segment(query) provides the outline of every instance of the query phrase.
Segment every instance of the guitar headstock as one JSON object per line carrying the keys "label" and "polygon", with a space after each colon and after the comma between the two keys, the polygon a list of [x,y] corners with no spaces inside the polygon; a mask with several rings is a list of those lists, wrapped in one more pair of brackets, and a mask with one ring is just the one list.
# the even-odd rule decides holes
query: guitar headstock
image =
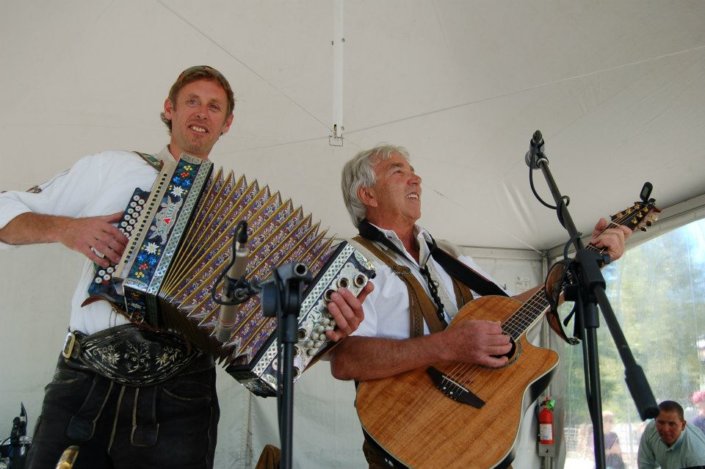
{"label": "guitar headstock", "polygon": [[630,207],[623,211],[611,216],[611,222],[628,227],[634,231],[638,230],[645,231],[658,219],[658,214],[661,210],[655,206],[654,199],[643,201],[637,201]]}

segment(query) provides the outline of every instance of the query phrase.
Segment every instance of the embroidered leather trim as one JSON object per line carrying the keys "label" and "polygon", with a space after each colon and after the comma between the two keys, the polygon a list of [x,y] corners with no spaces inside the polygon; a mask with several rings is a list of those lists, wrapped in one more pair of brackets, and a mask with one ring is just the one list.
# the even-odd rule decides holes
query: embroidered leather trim
{"label": "embroidered leather trim", "polygon": [[174,333],[143,330],[131,324],[119,326],[88,336],[77,333],[68,333],[75,335],[79,351],[71,354],[97,373],[120,384],[135,386],[142,386],[160,383],[174,376],[202,353],[196,349],[191,347],[186,341]]}

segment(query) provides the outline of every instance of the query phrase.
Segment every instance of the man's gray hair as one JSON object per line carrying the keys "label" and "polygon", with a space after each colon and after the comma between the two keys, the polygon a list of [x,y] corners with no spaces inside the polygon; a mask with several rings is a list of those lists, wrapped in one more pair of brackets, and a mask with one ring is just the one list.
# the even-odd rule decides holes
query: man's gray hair
{"label": "man's gray hair", "polygon": [[380,162],[389,159],[393,153],[399,154],[409,160],[409,153],[404,147],[384,144],[365,151],[361,151],[345,164],[342,172],[341,185],[342,192],[345,204],[355,227],[358,227],[360,223],[366,216],[366,208],[359,198],[357,193],[360,187],[372,187],[375,183],[375,179],[374,166]]}

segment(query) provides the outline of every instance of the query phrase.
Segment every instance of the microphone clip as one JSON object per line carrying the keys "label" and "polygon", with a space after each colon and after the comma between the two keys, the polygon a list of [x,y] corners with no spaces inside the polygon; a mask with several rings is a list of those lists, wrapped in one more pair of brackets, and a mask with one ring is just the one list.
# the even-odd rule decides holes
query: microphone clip
{"label": "microphone clip", "polygon": [[544,153],[544,142],[540,130],[536,130],[533,135],[530,144],[529,150],[525,156],[525,163],[532,169],[540,169],[541,164],[549,162],[548,161]]}
{"label": "microphone clip", "polygon": [[217,304],[230,306],[242,304],[248,300],[253,296],[259,293],[260,289],[258,282],[254,281],[250,282],[244,278],[244,276],[237,279],[232,279],[226,276],[225,275],[223,289],[220,300],[215,300]]}
{"label": "microphone clip", "polygon": [[[249,259],[249,250],[247,246],[248,235],[247,234],[247,222],[244,220],[238,223],[233,236],[233,242],[232,253],[230,261],[223,271],[218,281],[215,283],[212,295],[213,300],[218,304],[222,306],[232,306],[242,304],[258,293],[260,289],[255,282],[250,283],[246,278],[246,270]],[[220,299],[216,297],[215,288],[222,283]]]}
{"label": "microphone clip", "polygon": [[[246,270],[249,259],[249,250],[247,246],[247,222],[243,220],[239,222],[235,229],[233,240],[232,255],[229,263],[223,271],[211,289],[211,299],[220,306],[218,322],[214,332],[216,338],[221,342],[226,343],[230,338],[236,319],[236,306],[246,302],[258,292],[260,288],[254,283],[248,282],[246,278]],[[216,288],[222,284],[220,298],[216,293]]]}

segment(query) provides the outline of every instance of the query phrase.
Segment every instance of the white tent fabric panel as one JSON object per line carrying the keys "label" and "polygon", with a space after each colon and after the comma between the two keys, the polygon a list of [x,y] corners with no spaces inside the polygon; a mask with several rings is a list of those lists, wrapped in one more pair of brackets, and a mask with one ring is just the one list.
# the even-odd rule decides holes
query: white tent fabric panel
{"label": "white tent fabric panel", "polygon": [[[256,2],[211,0],[195,3],[183,0],[29,2],[0,2],[0,59],[6,72],[0,78],[0,160],[6,168],[12,161],[23,161],[13,170],[0,173],[0,190],[31,187],[73,164],[80,156],[106,149],[160,150],[168,138],[158,115],[170,84],[184,67],[206,63],[216,66],[231,80],[238,100],[234,127],[214,149],[214,163],[273,185],[320,218],[340,238],[354,234],[338,193],[338,174],[344,162],[359,150],[384,142],[406,145],[425,184],[423,222],[435,235],[460,245],[545,250],[560,243],[564,235],[554,216],[531,196],[523,157],[534,129],[542,129],[552,169],[561,190],[572,198],[571,211],[579,229],[588,233],[597,218],[622,209],[637,196],[643,182],[651,180],[658,203],[664,207],[703,194],[705,107],[705,3],[694,0],[600,2],[535,0],[520,3],[442,0],[343,1],[344,50],[343,97],[334,95],[334,34],[336,2],[325,0]],[[344,119],[343,147],[329,146],[335,103],[341,100]],[[547,196],[540,174],[538,188]]]}

